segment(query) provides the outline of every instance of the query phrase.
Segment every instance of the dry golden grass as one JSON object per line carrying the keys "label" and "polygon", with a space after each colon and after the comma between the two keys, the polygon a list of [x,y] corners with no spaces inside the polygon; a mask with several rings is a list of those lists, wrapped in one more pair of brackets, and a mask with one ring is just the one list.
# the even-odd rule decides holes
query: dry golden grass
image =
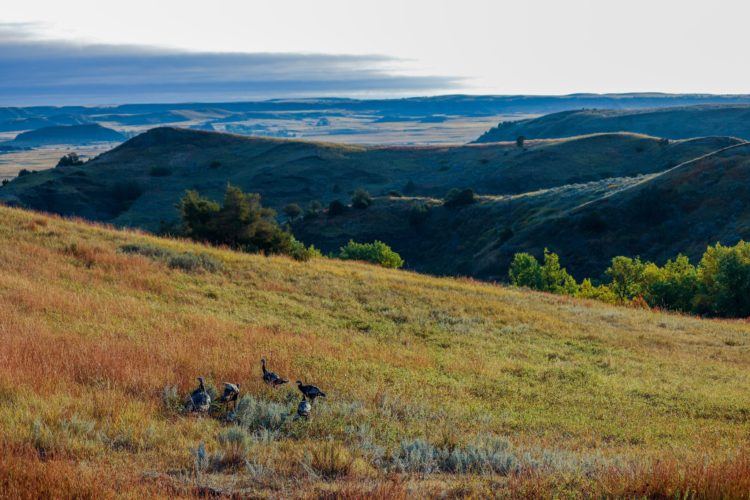
{"label": "dry golden grass", "polygon": [[[462,280],[436,278],[324,258],[301,264],[286,258],[247,255],[0,207],[0,453],[0,496],[11,497],[189,496],[231,492],[252,496],[389,497],[424,496],[673,496],[726,497],[747,496],[750,456],[747,452],[750,424],[750,326],[742,321],[717,321],[629,309]],[[298,399],[295,387],[270,390],[260,379],[260,356],[280,375],[318,384],[329,396],[315,405],[309,422],[287,420],[262,436],[256,423],[228,424],[220,416],[197,418],[179,411],[179,403],[202,374],[213,387],[232,380],[265,411],[294,413]],[[446,453],[468,453],[474,442],[493,443],[496,438],[506,442],[515,464],[502,472],[451,473],[445,466],[426,473],[414,458],[396,460],[403,443],[418,440]],[[144,257],[117,252],[120,245],[149,243],[182,252],[206,253],[222,262],[222,271],[185,273]],[[197,466],[195,451],[202,442],[209,458],[206,466]],[[165,404],[165,387],[176,386],[178,404]],[[225,433],[236,426],[248,435],[230,438]]]}

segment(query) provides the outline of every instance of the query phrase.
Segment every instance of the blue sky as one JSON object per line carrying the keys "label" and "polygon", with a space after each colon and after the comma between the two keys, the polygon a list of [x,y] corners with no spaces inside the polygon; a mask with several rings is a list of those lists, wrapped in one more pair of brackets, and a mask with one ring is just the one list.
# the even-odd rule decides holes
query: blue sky
{"label": "blue sky", "polygon": [[696,0],[632,0],[628,2],[581,0],[461,0],[391,0],[369,1],[339,0],[145,1],[26,0],[9,2],[0,13],[0,105],[141,102],[195,100],[212,101],[307,96],[381,97],[448,93],[539,94],[652,91],[671,92],[749,93],[750,72],[744,63],[749,2],[734,0],[714,0],[710,5]]}

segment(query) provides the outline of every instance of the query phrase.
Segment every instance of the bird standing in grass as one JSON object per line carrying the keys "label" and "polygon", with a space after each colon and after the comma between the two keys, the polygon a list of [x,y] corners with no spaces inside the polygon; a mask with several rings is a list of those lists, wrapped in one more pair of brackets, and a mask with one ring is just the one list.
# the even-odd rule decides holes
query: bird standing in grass
{"label": "bird standing in grass", "polygon": [[209,410],[211,402],[211,398],[205,388],[203,377],[198,377],[199,387],[190,394],[189,401],[189,410],[193,412],[205,413]]}
{"label": "bird standing in grass", "polygon": [[311,410],[311,404],[305,399],[304,395],[298,406],[297,413],[300,418],[305,418],[305,419],[309,418]]}
{"label": "bird standing in grass", "polygon": [[263,376],[263,381],[267,384],[275,388],[288,382],[289,381],[280,377],[275,373],[266,369],[266,362],[265,358],[261,359]]}
{"label": "bird standing in grass", "polygon": [[237,401],[239,396],[240,390],[239,385],[227,382],[224,382],[224,391],[220,399],[220,401],[228,406],[232,404],[233,409],[236,409]]}
{"label": "bird standing in grass", "polygon": [[317,387],[313,385],[304,385],[299,379],[296,383],[299,389],[305,397],[310,399],[311,402],[314,402],[315,398],[320,397],[326,397],[326,394]]}

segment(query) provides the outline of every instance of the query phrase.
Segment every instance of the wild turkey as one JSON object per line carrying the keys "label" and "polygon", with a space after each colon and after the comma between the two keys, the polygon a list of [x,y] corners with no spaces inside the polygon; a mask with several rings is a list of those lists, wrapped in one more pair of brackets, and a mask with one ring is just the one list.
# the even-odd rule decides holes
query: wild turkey
{"label": "wild turkey", "polygon": [[267,384],[275,388],[276,387],[288,383],[288,380],[280,377],[275,373],[266,369],[266,362],[265,358],[261,359],[263,376],[263,381]]}
{"label": "wild turkey", "polygon": [[299,389],[305,397],[309,398],[311,402],[314,402],[315,398],[320,397],[326,397],[326,394],[322,392],[319,388],[313,385],[306,385],[302,384],[302,382],[298,380],[296,383]]}
{"label": "wild turkey", "polygon": [[234,409],[236,406],[240,390],[240,385],[226,382],[224,384],[224,391],[220,399],[221,402],[226,404],[227,408],[231,402]]}
{"label": "wild turkey", "polygon": [[311,409],[311,404],[307,401],[304,396],[298,406],[297,413],[299,417],[307,419],[310,415]]}
{"label": "wild turkey", "polygon": [[189,401],[189,410],[193,412],[205,413],[209,410],[211,402],[211,398],[205,388],[203,377],[198,377],[199,387],[190,394]]}

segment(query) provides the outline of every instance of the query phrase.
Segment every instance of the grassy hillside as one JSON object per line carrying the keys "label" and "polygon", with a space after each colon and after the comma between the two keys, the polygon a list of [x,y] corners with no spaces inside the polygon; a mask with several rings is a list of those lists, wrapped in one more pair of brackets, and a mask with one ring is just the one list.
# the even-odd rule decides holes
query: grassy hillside
{"label": "grassy hillside", "polygon": [[[344,214],[333,216],[323,215],[314,219],[298,219],[292,225],[293,232],[300,239],[326,252],[336,252],[350,240],[364,242],[378,240],[386,242],[405,259],[407,268],[436,275],[456,275],[503,281],[507,279],[508,256],[497,256],[494,251],[501,248],[518,233],[528,226],[534,226],[587,202],[592,201],[642,181],[644,177],[611,178],[584,184],[573,184],[518,195],[480,196],[474,204],[462,207],[444,207],[442,200],[425,197],[377,197],[367,210],[348,209]],[[417,207],[425,207],[427,211],[422,220],[416,224],[411,216]]]}
{"label": "grassy hillside", "polygon": [[351,191],[362,186],[376,195],[403,189],[409,181],[415,183],[415,195],[442,197],[451,188],[472,187],[481,194],[516,194],[573,183],[595,181],[605,178],[657,172],[737,141],[729,138],[709,138],[665,144],[654,138],[629,134],[613,134],[583,137],[562,141],[534,141],[522,149],[510,144],[472,146],[401,148],[357,147],[320,143],[243,137],[209,132],[163,128],[140,135],[81,167],[58,168],[21,177],[0,189],[0,201],[45,211],[154,230],[159,229],[161,221],[172,222],[178,217],[175,205],[187,188],[220,199],[228,181],[248,191],[261,193],[265,204],[279,209],[289,202],[304,204],[312,200],[327,202],[337,198],[347,202]]}
{"label": "grassy hillside", "polygon": [[530,225],[508,242],[503,250],[506,256],[522,248],[541,253],[545,246],[559,253],[564,263],[580,275],[591,270],[602,272],[611,258],[616,255],[637,255],[661,262],[673,257],[679,252],[685,253],[695,262],[705,250],[707,245],[717,243],[734,244],[741,239],[750,240],[750,144],[744,144],[686,163],[668,171],[646,178],[628,188],[555,215],[535,225]]}
{"label": "grassy hillside", "polygon": [[750,140],[750,107],[746,105],[734,105],[730,106],[699,106],[659,109],[623,110],[589,109],[559,112],[532,119],[502,123],[482,135],[476,142],[482,143],[502,141],[515,141],[520,135],[530,139],[555,138],[576,136],[584,134],[620,132],[624,131],[674,139],[708,136],[732,136]]}
{"label": "grassy hillside", "polygon": [[[559,254],[564,265],[578,278],[601,276],[615,255],[638,256],[662,263],[682,252],[697,261],[708,246],[719,242],[732,245],[743,239],[750,240],[750,209],[745,200],[750,199],[747,188],[750,177],[750,144],[735,145],[660,173],[631,178],[609,179],[581,185],[571,185],[515,196],[481,197],[478,203],[462,208],[446,208],[437,200],[381,198],[367,211],[352,210],[341,216],[298,222],[293,228],[299,237],[327,251],[334,251],[350,239],[364,241],[380,238],[404,256],[409,266],[422,271],[505,280],[511,258],[517,252],[530,252],[540,257],[545,247]],[[423,203],[431,208],[420,225],[411,224],[410,207]]]}
{"label": "grassy hillside", "polygon": [[[284,258],[246,255],[0,207],[0,292],[4,312],[0,317],[0,447],[0,496],[23,497],[193,496],[229,492],[268,496],[376,495],[401,498],[426,495],[525,496],[579,495],[598,496],[674,495],[689,492],[702,496],[744,497],[749,489],[750,459],[747,453],[750,407],[750,329],[745,322],[712,321],[627,309],[461,280],[437,278],[320,258],[304,264]],[[226,380],[239,382],[246,397],[239,405],[239,425],[182,414],[179,403],[200,374],[215,386]],[[273,391],[261,383],[259,361],[262,355],[283,375],[316,383],[328,393],[327,401],[316,401],[310,421],[274,420],[293,411],[298,400],[294,387]],[[159,245],[165,252],[207,255],[221,267],[197,272],[117,250],[124,245]],[[426,450],[436,450],[451,460],[433,462]],[[207,457],[196,465],[195,451],[203,443]]]}

